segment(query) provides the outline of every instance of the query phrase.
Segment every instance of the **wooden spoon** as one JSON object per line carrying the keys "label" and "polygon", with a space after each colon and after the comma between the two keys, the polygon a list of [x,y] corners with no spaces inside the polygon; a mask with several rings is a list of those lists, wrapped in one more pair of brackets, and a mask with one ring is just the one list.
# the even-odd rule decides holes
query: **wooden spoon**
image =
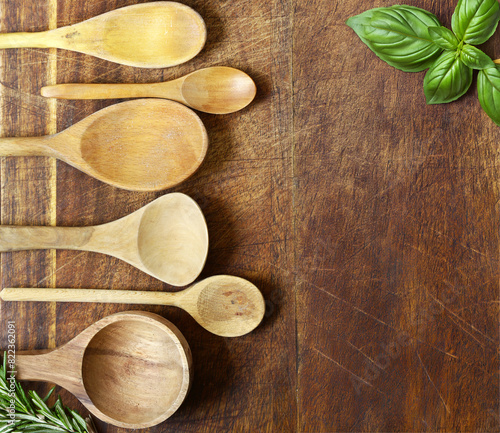
{"label": "wooden spoon", "polygon": [[75,395],[86,408],[99,419],[116,426],[131,429],[151,427],[167,419],[178,409],[188,392],[192,376],[192,355],[186,339],[173,324],[158,315],[146,312],[123,312],[106,317],[95,323],[66,344],[54,350],[21,352],[16,353],[16,377],[21,380],[45,381],[57,384]]}
{"label": "wooden spoon", "polygon": [[166,292],[118,290],[68,289],[12,288],[4,288],[0,293],[0,298],[7,301],[82,302],[114,303],[135,304],[168,305],[174,306],[184,309],[203,327],[210,332],[223,337],[235,337],[247,334],[256,328],[262,320],[265,312],[265,303],[261,293],[253,284],[244,279],[232,276],[221,275],[211,277],[199,282],[184,290],[176,293]]}
{"label": "wooden spoon", "polygon": [[22,33],[0,34],[0,48],[59,48],[88,54],[117,63],[131,66],[147,68],[162,68],[181,64],[195,57],[202,49],[206,40],[206,26],[200,15],[188,6],[175,2],[159,1],[124,7],[101,15],[77,24],[39,33]]}
{"label": "wooden spoon", "polygon": [[205,263],[208,252],[208,230],[203,214],[194,200],[182,193],[171,193],[161,197],[129,215],[115,221],[102,225],[87,227],[40,227],[0,226],[0,252],[39,249],[66,249],[98,252],[116,257],[136,267],[146,273],[160,280],[175,286],[183,286],[191,283],[198,277]]}
{"label": "wooden spoon", "polygon": [[193,111],[175,102],[159,99],[143,99],[120,103],[100,110],[64,131],[54,135],[42,137],[18,137],[0,138],[0,156],[48,156],[55,157],[100,180],[120,188],[138,191],[155,191],[171,187],[183,181],[197,170],[205,157],[208,146],[208,137],[203,123]]}
{"label": "wooden spoon", "polygon": [[245,107],[255,98],[256,88],[254,81],[245,73],[237,69],[218,66],[195,71],[185,76],[168,82],[143,84],[62,84],[44,87],[40,90],[43,96],[64,99],[105,99],[150,97],[172,99],[197,110],[213,114],[224,114],[238,111]]}

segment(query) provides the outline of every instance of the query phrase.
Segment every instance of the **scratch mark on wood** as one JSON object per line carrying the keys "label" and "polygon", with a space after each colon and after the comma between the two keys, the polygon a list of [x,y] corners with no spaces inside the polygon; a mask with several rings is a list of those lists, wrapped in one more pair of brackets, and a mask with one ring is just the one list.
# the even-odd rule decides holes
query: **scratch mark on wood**
{"label": "scratch mark on wood", "polygon": [[57,272],[65,268],[70,265],[76,260],[80,258],[81,256],[85,254],[85,252],[79,252],[78,254],[74,256],[71,260],[68,261],[63,265],[55,268],[51,274],[46,276],[37,282],[37,286],[38,286],[42,285],[45,281],[54,279],[55,281],[55,276]]}
{"label": "scratch mark on wood", "polygon": [[[492,343],[497,344],[494,340],[483,333],[471,324],[466,321],[450,309],[442,302],[431,294],[429,292],[429,294],[433,300],[437,303],[446,311],[454,317],[459,321],[463,323],[467,326],[468,326],[483,337]],[[472,334],[467,331],[452,319],[451,320],[455,323],[465,332],[469,334],[473,338],[480,344],[484,347]]]}
{"label": "scratch mark on wood", "polygon": [[437,393],[438,393],[439,397],[443,404],[447,412],[450,413],[450,411],[446,403],[438,389],[432,380],[429,374],[427,369],[424,364],[418,352],[416,352],[418,358],[428,379],[433,386]]}
{"label": "scratch mark on wood", "polygon": [[361,377],[357,375],[333,359],[316,348],[312,348],[323,357],[330,361],[336,365],[344,371],[355,377],[357,379],[367,385],[375,389],[376,389],[372,384]]}
{"label": "scratch mark on wood", "polygon": [[359,348],[351,343],[350,341],[346,340],[348,344],[370,361],[373,364],[385,373],[386,372],[385,369],[374,360],[366,354]]}
{"label": "scratch mark on wood", "polygon": [[347,304],[348,305],[356,311],[362,314],[387,327],[395,331],[397,331],[395,328],[378,318],[352,304],[346,300],[338,296],[333,294],[322,288],[311,283],[309,283],[311,286],[333,298]]}

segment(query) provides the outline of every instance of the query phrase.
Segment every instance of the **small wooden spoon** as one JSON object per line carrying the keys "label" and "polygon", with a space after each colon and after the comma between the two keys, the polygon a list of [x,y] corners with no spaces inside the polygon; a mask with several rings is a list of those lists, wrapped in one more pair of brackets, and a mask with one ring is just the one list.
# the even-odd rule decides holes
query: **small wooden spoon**
{"label": "small wooden spoon", "polygon": [[184,290],[176,293],[166,292],[114,290],[74,289],[8,288],[4,288],[0,293],[0,298],[7,301],[82,302],[169,305],[181,308],[188,312],[200,325],[210,332],[223,337],[235,337],[247,334],[256,328],[262,320],[265,312],[265,303],[261,293],[253,284],[244,279],[232,276],[221,275],[211,277],[199,282]]}
{"label": "small wooden spoon", "polygon": [[164,421],[176,411],[187,395],[192,377],[192,355],[186,339],[173,324],[158,315],[146,312],[123,312],[106,317],[88,328],[66,344],[54,350],[21,352],[16,353],[16,377],[21,380],[45,381],[57,384],[75,395],[86,408],[99,419],[119,427],[134,429],[150,427]]}
{"label": "small wooden spoon", "polygon": [[161,197],[129,215],[115,221],[102,225],[86,227],[42,227],[0,226],[0,252],[39,249],[65,249],[98,252],[116,257],[136,267],[146,273],[160,280],[175,286],[183,286],[191,283],[198,277],[205,263],[208,252],[208,231],[204,217],[196,202],[186,195],[179,193],[171,193]]}
{"label": "small wooden spoon", "polygon": [[217,66],[195,71],[185,76],[168,82],[141,84],[62,84],[44,87],[40,90],[43,96],[64,99],[105,99],[128,98],[162,98],[174,100],[197,110],[213,114],[224,114],[238,111],[245,107],[255,98],[256,88],[254,81],[246,74],[238,69]]}
{"label": "small wooden spoon", "polygon": [[0,48],[59,48],[83,53],[125,65],[147,68],[162,68],[181,64],[195,57],[202,49],[206,40],[206,26],[200,15],[188,6],[179,3],[166,1],[158,1],[124,7],[101,15],[77,24],[39,33],[22,33],[0,34]]}
{"label": "small wooden spoon", "polygon": [[42,137],[18,137],[0,138],[0,156],[51,156],[62,160],[80,170],[100,180],[116,187],[137,191],[156,191],[171,187],[183,181],[197,170],[205,157],[208,146],[208,137],[203,123],[193,111],[175,102],[159,99],[141,99],[117,104],[100,110],[64,131],[54,135]]}

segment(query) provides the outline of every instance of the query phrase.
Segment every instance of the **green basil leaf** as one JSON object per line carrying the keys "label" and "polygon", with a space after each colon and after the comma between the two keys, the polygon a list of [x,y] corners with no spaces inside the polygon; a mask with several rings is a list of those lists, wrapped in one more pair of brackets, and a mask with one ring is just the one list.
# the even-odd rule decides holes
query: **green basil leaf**
{"label": "green basil leaf", "polygon": [[462,48],[460,52],[460,58],[465,65],[470,68],[480,70],[494,67],[495,65],[490,57],[483,52],[477,48],[471,45],[466,44]]}
{"label": "green basil leaf", "polygon": [[380,58],[395,68],[409,72],[417,72],[428,68],[443,50],[433,42],[429,36],[428,27],[441,26],[435,15],[422,9],[405,5],[397,5],[389,7],[375,8],[348,19],[346,24],[353,29],[365,44]]}
{"label": "green basil leaf", "polygon": [[467,91],[471,84],[472,80],[472,69],[468,68],[460,59],[458,52],[450,51],[445,51],[430,68],[426,74],[424,80],[424,91],[426,98],[427,104],[435,104],[451,102],[457,99]]}
{"label": "green basil leaf", "polygon": [[459,42],[453,32],[445,27],[441,26],[442,27],[429,27],[428,29],[429,35],[435,44],[444,49],[452,50],[456,50],[458,48]]}
{"label": "green basil leaf", "polygon": [[495,123],[500,126],[500,70],[496,67],[480,70],[477,77],[478,97],[482,108]]}
{"label": "green basil leaf", "polygon": [[500,8],[498,0],[459,0],[452,17],[452,29],[459,40],[470,44],[477,45],[484,43],[492,36],[496,29],[500,16]]}

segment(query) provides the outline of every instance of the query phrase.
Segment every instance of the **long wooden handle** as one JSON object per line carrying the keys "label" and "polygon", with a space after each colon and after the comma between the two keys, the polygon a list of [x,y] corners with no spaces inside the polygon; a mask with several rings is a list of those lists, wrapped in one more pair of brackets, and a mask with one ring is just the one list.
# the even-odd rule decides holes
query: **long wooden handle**
{"label": "long wooden handle", "polygon": [[55,155],[51,148],[47,146],[47,145],[52,136],[47,136],[43,137],[8,137],[0,138],[0,156],[55,156]]}
{"label": "long wooden handle", "polygon": [[176,88],[175,84],[171,86],[167,83],[148,83],[144,84],[61,84],[43,87],[41,91],[42,96],[63,99],[107,99],[152,97],[153,98],[164,98],[178,100],[180,92]]}
{"label": "long wooden handle", "polygon": [[76,250],[85,249],[85,245],[89,242],[94,229],[91,227],[38,227],[13,226],[0,226],[0,252],[40,249],[72,249]]}
{"label": "long wooden handle", "polygon": [[0,293],[0,298],[6,301],[34,301],[57,302],[113,303],[132,304],[161,305],[176,305],[176,301],[178,297],[176,293],[165,292],[116,290],[92,289],[67,289],[63,288],[51,289],[29,288],[4,288]]}
{"label": "long wooden handle", "polygon": [[0,34],[0,49],[17,48],[49,48],[55,46],[51,43],[50,32],[48,31],[44,32],[40,32],[28,33],[24,32],[10,33],[6,33]]}

